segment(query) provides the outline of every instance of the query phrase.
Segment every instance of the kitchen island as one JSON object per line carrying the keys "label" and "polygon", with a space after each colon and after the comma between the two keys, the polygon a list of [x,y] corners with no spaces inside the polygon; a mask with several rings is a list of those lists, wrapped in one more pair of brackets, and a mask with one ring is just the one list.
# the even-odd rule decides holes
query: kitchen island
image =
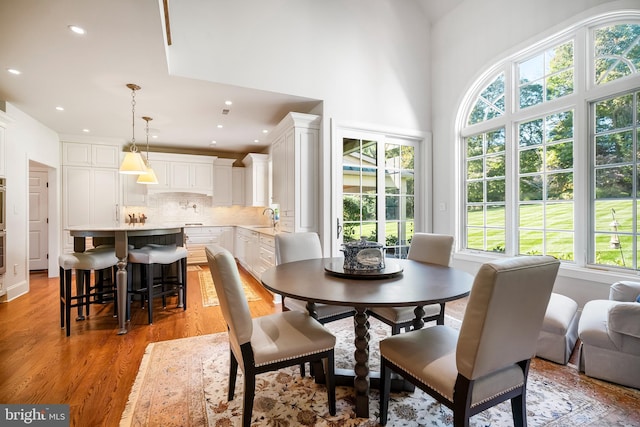
{"label": "kitchen island", "polygon": [[175,244],[182,247],[184,240],[184,227],[173,225],[156,225],[135,223],[133,224],[126,224],[74,226],[67,228],[74,240],[74,252],[82,252],[86,251],[86,237],[92,237],[94,246],[98,243],[113,243],[115,248],[115,254],[118,259],[117,267],[116,280],[118,298],[117,305],[119,329],[118,334],[127,334],[126,321],[127,279],[127,269],[126,271],[129,244],[139,247],[147,243]]}

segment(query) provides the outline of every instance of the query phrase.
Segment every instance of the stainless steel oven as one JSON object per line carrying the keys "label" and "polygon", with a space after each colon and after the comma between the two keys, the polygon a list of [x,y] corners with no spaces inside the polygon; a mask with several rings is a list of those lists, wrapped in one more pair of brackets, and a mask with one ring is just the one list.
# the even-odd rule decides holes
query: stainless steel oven
{"label": "stainless steel oven", "polygon": [[6,239],[6,183],[5,178],[0,178],[0,274],[4,274],[6,271],[6,255],[7,250]]}

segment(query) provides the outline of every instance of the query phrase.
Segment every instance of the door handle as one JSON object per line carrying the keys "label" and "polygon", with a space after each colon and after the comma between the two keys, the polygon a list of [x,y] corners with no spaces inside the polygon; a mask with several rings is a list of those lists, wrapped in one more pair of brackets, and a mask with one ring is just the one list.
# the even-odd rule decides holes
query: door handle
{"label": "door handle", "polygon": [[339,239],[342,231],[342,227],[340,223],[340,219],[338,218],[336,219],[337,223],[337,234],[336,238]]}

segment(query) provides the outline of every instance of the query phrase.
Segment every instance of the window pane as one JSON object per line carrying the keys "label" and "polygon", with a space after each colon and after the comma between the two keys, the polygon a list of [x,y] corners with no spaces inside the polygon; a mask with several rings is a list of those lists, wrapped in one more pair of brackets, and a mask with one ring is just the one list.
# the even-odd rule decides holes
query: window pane
{"label": "window pane", "polygon": [[542,204],[524,204],[524,203],[520,205],[519,214],[519,227],[532,229],[530,228],[542,229],[544,225],[544,208]]}
{"label": "window pane", "polygon": [[595,210],[594,217],[595,223],[594,227],[596,232],[620,232],[631,233],[634,229],[633,224],[634,220],[632,208],[634,204],[632,200],[598,200],[595,204]]}
{"label": "window pane", "polygon": [[475,203],[482,202],[484,197],[483,190],[483,182],[482,181],[478,182],[469,182],[467,185],[467,203]]}
{"label": "window pane", "polygon": [[408,169],[414,170],[414,163],[415,151],[414,147],[410,146],[401,146],[401,169]]}
{"label": "window pane", "polygon": [[597,84],[603,84],[638,72],[640,68],[640,25],[636,24],[623,24],[600,28],[595,31],[595,80]]}
{"label": "window pane", "polygon": [[595,262],[599,264],[615,266],[629,268],[633,268],[633,237],[626,235],[604,234],[598,233],[595,236]]}
{"label": "window pane", "polygon": [[476,179],[483,178],[483,159],[474,159],[476,160],[471,160],[467,162],[467,179]]}
{"label": "window pane", "polygon": [[543,242],[544,234],[542,231],[528,230],[521,230],[519,234],[520,243],[519,250],[519,254],[534,255],[538,255],[543,254]]}
{"label": "window pane", "polygon": [[600,168],[595,171],[596,176],[595,189],[596,193],[595,196],[597,199],[606,198],[627,198],[632,196],[633,182],[633,167],[629,166],[624,167],[618,167]]}
{"label": "window pane", "polygon": [[596,126],[595,128],[597,134],[608,130],[622,129],[632,125],[633,109],[632,110],[633,98],[633,94],[618,97],[602,101],[595,104],[596,114],[595,121]]}
{"label": "window pane", "polygon": [[496,229],[488,228],[487,231],[487,239],[486,246],[488,251],[504,253],[506,244],[505,231],[504,229]]}
{"label": "window pane", "polygon": [[483,206],[479,206],[475,205],[476,206],[467,206],[467,224],[471,226],[480,226],[484,225],[484,210]]}
{"label": "window pane", "polygon": [[556,99],[574,92],[574,63],[573,40],[547,50],[543,53],[518,64],[519,82],[519,105],[521,109]]}
{"label": "window pane", "polygon": [[505,151],[505,129],[503,128],[498,129],[498,130],[487,133],[487,154],[498,153]]}
{"label": "window pane", "polygon": [[543,148],[536,148],[534,149],[522,150],[519,155],[520,157],[519,163],[520,165],[519,172],[524,174],[525,173],[541,172],[543,163]]}
{"label": "window pane", "polygon": [[546,160],[547,170],[560,170],[573,168],[573,142],[567,142],[565,143],[561,143],[548,146],[546,152]]}
{"label": "window pane", "polygon": [[505,179],[500,179],[496,180],[487,181],[487,202],[505,202]]}
{"label": "window pane", "polygon": [[574,230],[574,207],[573,203],[548,203],[545,208],[546,212],[544,216],[545,220],[545,226],[547,229],[564,230]]}
{"label": "window pane", "polygon": [[547,200],[573,200],[573,173],[569,172],[570,173],[560,173],[547,175]]}
{"label": "window pane", "polygon": [[467,241],[467,248],[481,250],[485,250],[484,239],[484,228],[474,228],[468,227],[467,230],[466,243]]}
{"label": "window pane", "polygon": [[395,170],[385,170],[385,194],[399,194],[400,190],[401,181],[400,176],[400,171]]}
{"label": "window pane", "polygon": [[523,201],[532,200],[543,200],[543,182],[542,175],[535,175],[531,176],[521,177],[519,181],[520,195],[519,200]]}
{"label": "window pane", "polygon": [[504,228],[505,224],[505,205],[487,205],[486,212],[487,210],[487,224],[488,224],[494,227],[499,227]]}
{"label": "window pane", "polygon": [[505,175],[505,155],[500,155],[496,156],[487,157],[486,164],[487,171],[486,174],[487,177],[500,177]]}
{"label": "window pane", "polygon": [[473,157],[479,156],[483,154],[483,140],[482,135],[476,135],[466,139],[467,145],[467,154],[466,154],[468,158]]}
{"label": "window pane", "polygon": [[404,219],[408,221],[413,220],[415,217],[414,207],[415,205],[415,198],[411,196],[405,196],[401,198],[402,204],[403,207],[404,205],[404,215],[400,217]]}
{"label": "window pane", "polygon": [[614,164],[633,161],[634,156],[633,149],[633,135],[631,131],[623,132],[596,136],[596,164],[601,165]]}
{"label": "window pane", "polygon": [[519,126],[519,143],[520,147],[537,145],[542,144],[543,140],[543,119],[539,119],[533,121],[524,123]]}
{"label": "window pane", "polygon": [[469,115],[468,124],[473,124],[482,122],[500,116],[504,114],[504,93],[505,89],[504,80],[504,75],[501,73],[483,90],[476,100],[475,105]]}
{"label": "window pane", "polygon": [[550,255],[562,260],[574,260],[574,249],[573,245],[574,241],[574,233],[570,232],[546,232],[545,250],[545,254]]}

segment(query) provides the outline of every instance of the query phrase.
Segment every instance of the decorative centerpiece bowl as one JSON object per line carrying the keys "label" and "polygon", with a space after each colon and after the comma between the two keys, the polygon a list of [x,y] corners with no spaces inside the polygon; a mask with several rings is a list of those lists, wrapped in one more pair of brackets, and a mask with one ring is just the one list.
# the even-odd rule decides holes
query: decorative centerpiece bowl
{"label": "decorative centerpiece bowl", "polygon": [[384,249],[383,245],[377,242],[369,242],[363,236],[360,240],[344,243],[341,250],[344,254],[344,262],[343,269],[346,271],[358,272],[359,271],[367,272],[383,270],[385,268],[384,257]]}

